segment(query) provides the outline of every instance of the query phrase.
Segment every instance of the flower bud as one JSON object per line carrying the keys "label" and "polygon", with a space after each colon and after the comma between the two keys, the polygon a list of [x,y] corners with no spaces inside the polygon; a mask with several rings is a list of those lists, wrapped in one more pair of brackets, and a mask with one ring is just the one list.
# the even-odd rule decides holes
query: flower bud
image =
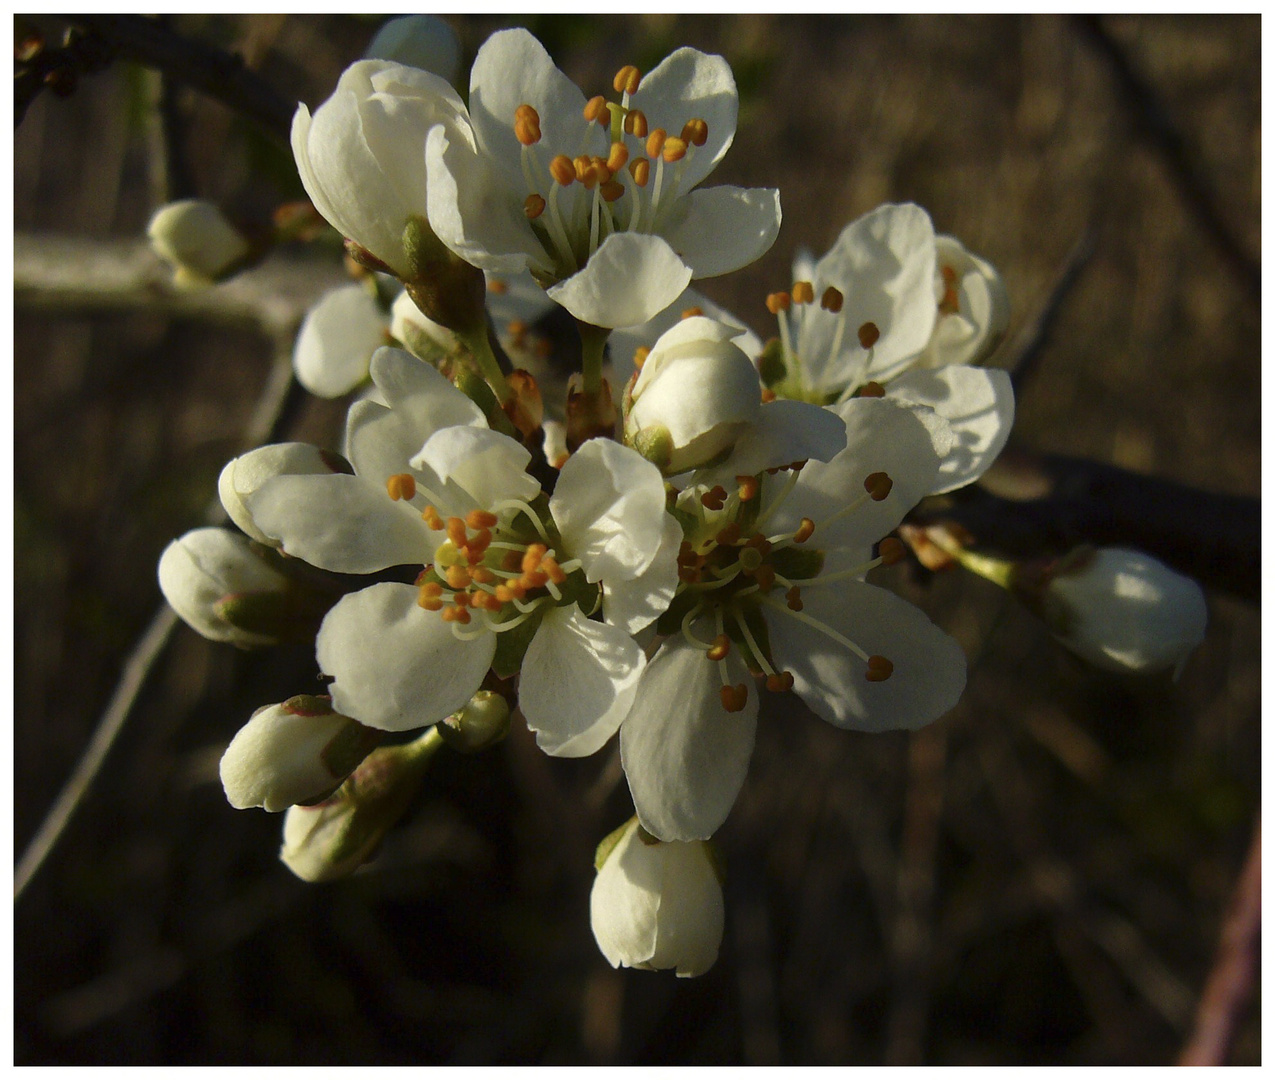
{"label": "flower bud", "polygon": [[417,793],[430,759],[444,741],[433,727],[413,743],[379,748],[371,752],[331,797],[313,806],[292,805],[285,818],[280,859],[301,879],[312,882],[335,879],[354,872],[373,855],[389,829],[399,820]]}
{"label": "flower bud", "polygon": [[478,690],[461,710],[443,719],[438,725],[439,733],[451,748],[466,753],[478,752],[502,740],[508,733],[510,726],[510,706],[503,696],[492,691]]}
{"label": "flower bud", "polygon": [[334,712],[327,696],[297,695],[280,704],[259,708],[231,742],[221,760],[220,774],[229,803],[239,809],[261,807],[273,814],[293,805],[311,802],[329,795],[379,743],[385,734]]}
{"label": "flower bud", "polygon": [[940,311],[930,338],[917,361],[917,366],[930,368],[958,364],[978,364],[991,355],[999,344],[1008,328],[1010,316],[1008,292],[1000,275],[989,262],[971,253],[954,237],[941,235],[936,237],[937,261],[939,275],[936,285]]}
{"label": "flower bud", "polygon": [[220,500],[231,520],[253,539],[270,547],[278,548],[280,543],[257,528],[247,505],[251,495],[270,479],[282,475],[322,475],[336,473],[353,473],[353,468],[338,455],[304,443],[292,442],[264,446],[233,459],[223,468],[218,483]]}
{"label": "flower bud", "polygon": [[653,970],[673,968],[679,977],[693,977],[708,971],[716,960],[724,931],[724,905],[719,871],[710,842],[660,842],[643,832],[635,817],[599,844],[596,861],[597,873],[590,900],[592,930],[600,949],[613,967],[624,966]]}
{"label": "flower bud", "polygon": [[183,287],[196,287],[210,284],[225,277],[247,259],[250,253],[250,246],[246,238],[230,223],[216,205],[208,201],[190,199],[170,203],[160,208],[153,216],[148,227],[148,235],[155,252],[176,268],[175,283]]}
{"label": "flower bud", "polygon": [[158,573],[160,586],[169,604],[186,623],[206,638],[246,647],[276,644],[282,635],[267,628],[267,620],[243,618],[247,608],[288,608],[291,582],[283,573],[266,563],[265,554],[248,539],[224,528],[199,528],[170,543],[160,558]]}
{"label": "flower bud", "polygon": [[461,45],[455,32],[447,22],[435,15],[408,15],[389,20],[378,31],[364,53],[364,58],[385,60],[421,69],[439,76],[452,85],[456,85],[461,66]]}
{"label": "flower bud", "polygon": [[701,466],[729,450],[743,431],[756,419],[761,405],[761,387],[755,367],[744,352],[731,340],[738,330],[701,315],[681,320],[657,340],[625,400],[624,443],[640,450],[653,439],[640,433],[647,429],[668,431],[652,441],[668,461],[655,462],[670,476]]}
{"label": "flower bud", "polygon": [[392,337],[401,342],[405,348],[419,358],[437,364],[440,358],[458,353],[463,347],[457,334],[424,315],[409,294],[405,290],[395,300],[391,307],[389,331]]}
{"label": "flower bud", "polygon": [[336,398],[349,392],[367,380],[371,356],[376,349],[386,344],[387,320],[374,296],[361,284],[351,284],[329,291],[308,312],[298,334],[293,353],[293,366],[297,379],[305,389],[319,397]]}
{"label": "flower bud", "polygon": [[1057,638],[1075,653],[1096,666],[1119,672],[1152,671],[1180,665],[1203,639],[1208,618],[1204,594],[1198,583],[1139,551],[1116,548],[1086,548],[1071,554],[1046,571],[1038,602],[1040,612]]}

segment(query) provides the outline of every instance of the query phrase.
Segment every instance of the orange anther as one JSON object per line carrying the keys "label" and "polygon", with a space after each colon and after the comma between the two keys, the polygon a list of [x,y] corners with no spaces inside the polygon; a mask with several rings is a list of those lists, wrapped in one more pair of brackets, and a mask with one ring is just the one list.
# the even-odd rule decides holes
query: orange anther
{"label": "orange anther", "polygon": [[745,707],[747,699],[747,685],[742,683],[735,686],[723,686],[720,692],[722,705],[726,712],[741,712]]}
{"label": "orange anther", "polygon": [[453,516],[447,519],[447,535],[449,540],[458,548],[463,547],[467,541],[467,532],[465,523],[462,518]]}
{"label": "orange anther", "polygon": [[550,161],[549,170],[551,175],[555,182],[562,186],[568,186],[576,180],[576,170],[573,161],[565,155],[557,155]]}
{"label": "orange anther", "polygon": [[947,286],[951,286],[955,285],[958,275],[954,268],[944,264],[940,269],[940,273],[943,280]]}
{"label": "orange anther", "polygon": [[656,128],[650,132],[645,145],[647,156],[654,160],[660,155],[667,137],[667,132],[661,128]]}
{"label": "orange anther", "polygon": [[861,325],[858,330],[858,339],[862,348],[867,349],[871,348],[880,338],[880,332],[875,323],[869,321]]}
{"label": "orange anther", "polygon": [[527,218],[531,220],[535,220],[543,213],[546,206],[545,199],[537,193],[529,194],[524,202],[524,212]]}
{"label": "orange anther", "polygon": [[619,70],[613,81],[614,92],[631,94],[635,93],[640,83],[642,75],[639,69],[632,65],[625,65]]}
{"label": "orange anther", "polygon": [[891,478],[884,472],[876,472],[866,477],[863,485],[874,501],[883,501],[890,493],[893,483]]}
{"label": "orange anther", "polygon": [[885,396],[885,388],[879,383],[875,381],[869,381],[859,388],[856,396],[867,398],[879,398]]}
{"label": "orange anther", "polygon": [[803,609],[804,603],[801,598],[799,587],[794,586],[789,589],[785,595],[787,605],[791,610],[799,612]]}
{"label": "orange anther", "polygon": [[448,586],[454,590],[466,589],[471,583],[471,576],[467,568],[461,565],[455,565],[447,568],[444,576]]}
{"label": "orange anther", "polygon": [[788,310],[791,305],[791,297],[789,293],[781,291],[768,295],[766,301],[766,305],[771,314],[776,315],[780,312]]}
{"label": "orange anther", "polygon": [[720,485],[717,485],[708,492],[704,493],[700,496],[701,503],[707,508],[711,510],[721,510],[728,492]]}
{"label": "orange anther", "polygon": [[557,585],[563,584],[567,579],[567,575],[554,558],[546,556],[541,562],[540,569],[548,575],[548,579]]}
{"label": "orange anther", "polygon": [[457,591],[451,598],[454,604],[458,607],[464,608],[470,606],[474,595],[465,591]]}
{"label": "orange anther", "polygon": [[435,507],[428,504],[422,512],[421,516],[431,530],[436,531],[442,530],[445,526],[444,522]]}
{"label": "orange anther", "polygon": [[539,142],[542,136],[538,116],[534,116],[534,109],[533,116],[522,116],[515,119],[514,130],[517,139],[524,146],[531,146]]}
{"label": "orange anther", "polygon": [[468,610],[455,604],[443,608],[441,614],[444,621],[449,622],[455,622],[464,625],[468,624],[471,620],[471,616]]}
{"label": "orange anther", "polygon": [[[442,584],[436,581],[427,581],[419,585],[419,589],[422,596],[434,598],[442,595]],[[423,571],[421,576],[425,576]]]}
{"label": "orange anther", "polygon": [[777,395],[774,390],[768,387],[764,387],[761,392],[761,400],[763,404],[771,403],[777,399]]}
{"label": "orange anther", "polygon": [[599,191],[604,201],[609,203],[614,202],[622,196],[625,190],[622,184],[612,179],[602,183],[599,187]]}
{"label": "orange anther", "polygon": [[646,139],[648,132],[648,122],[644,113],[640,110],[632,110],[626,115],[623,126],[626,133],[640,139]]}
{"label": "orange anther", "polygon": [[768,690],[774,692],[784,692],[792,689],[795,680],[791,672],[783,671],[767,677],[765,685]]}
{"label": "orange anther", "polygon": [[511,582],[497,586],[495,590],[495,598],[502,603],[508,603],[516,599],[521,599],[525,596],[526,590],[518,581],[509,581]]}
{"label": "orange anther", "polygon": [[704,316],[704,311],[700,306],[696,305],[684,310],[681,314],[681,318],[685,319],[693,317]]}
{"label": "orange anther", "polygon": [[739,539],[742,531],[738,522],[732,522],[716,534],[715,541],[722,546],[733,546]]}
{"label": "orange anther", "polygon": [[879,543],[879,555],[883,565],[892,565],[904,558],[907,549],[903,542],[894,537],[886,537]]}
{"label": "orange anther", "polygon": [[589,158],[592,167],[595,171],[599,185],[610,181],[615,170],[609,169],[608,160],[609,159],[594,155]]}
{"label": "orange anther", "polygon": [[478,528],[466,544],[465,549],[471,562],[479,561],[492,541],[492,532],[486,528]]}
{"label": "orange anther", "polygon": [[752,572],[752,575],[762,592],[767,592],[773,587],[775,579],[775,570],[769,563],[763,563]]}
{"label": "orange anther", "polygon": [[794,303],[802,304],[813,303],[814,297],[813,286],[811,282],[805,281],[798,281],[793,284],[791,292],[792,299]]}
{"label": "orange anther", "polygon": [[740,475],[735,477],[739,486],[738,490],[740,499],[744,502],[751,501],[757,494],[759,490],[759,481],[756,476],[748,475]]}
{"label": "orange anther", "polygon": [[673,163],[685,157],[687,150],[687,142],[677,137],[669,137],[664,142],[662,148],[662,155],[665,162]]}
{"label": "orange anther", "polygon": [[546,545],[539,543],[529,545],[521,560],[521,569],[524,574],[536,570],[539,566],[548,549]]}
{"label": "orange anther", "polygon": [[477,529],[494,527],[498,522],[497,515],[488,511],[480,509],[476,509],[469,512],[466,516],[466,524],[471,528]]}
{"label": "orange anther", "polygon": [[639,346],[634,353],[633,361],[635,369],[640,372],[650,353],[650,348],[643,346]]}
{"label": "orange anther", "polygon": [[519,582],[525,589],[530,590],[543,587],[549,579],[549,575],[543,570],[538,569],[530,571],[525,571],[520,578]]}
{"label": "orange anther", "polygon": [[803,517],[798,528],[793,537],[795,543],[804,543],[813,535],[816,526],[813,520],[807,517]]}
{"label": "orange anther", "polygon": [[387,490],[390,498],[395,501],[402,499],[411,500],[415,495],[415,481],[413,476],[409,474],[394,474],[387,479]]}
{"label": "orange anther", "polygon": [[730,651],[731,643],[729,638],[725,633],[716,636],[706,654],[708,659],[714,661],[719,661],[724,659]]}
{"label": "orange anther", "polygon": [[484,584],[491,584],[496,580],[496,576],[493,571],[483,566],[475,566],[470,569],[470,576],[475,583]]}
{"label": "orange anther", "polygon": [[821,307],[833,313],[840,313],[844,302],[843,294],[836,287],[829,286],[824,292],[821,298]]}
{"label": "orange anther", "polygon": [[431,611],[437,611],[441,610],[443,606],[443,602],[440,598],[432,596],[427,596],[422,590],[418,595],[417,603],[421,608]]}
{"label": "orange anther", "polygon": [[586,121],[592,122],[599,119],[604,124],[609,123],[610,115],[605,96],[597,95],[589,100],[584,107],[583,114]]}
{"label": "orange anther", "polygon": [[650,173],[650,162],[645,158],[638,158],[629,163],[629,171],[632,176],[635,183],[640,187],[645,187],[649,181]]}
{"label": "orange anther", "polygon": [[537,110],[530,104],[525,103],[518,106],[515,112],[515,120],[524,119],[534,120],[537,124],[539,121],[539,116]]}
{"label": "orange anther", "polygon": [[490,278],[487,282],[487,291],[493,294],[502,295],[508,293],[508,285],[504,280],[497,278]]}
{"label": "orange anther", "polygon": [[611,146],[606,162],[608,168],[612,174],[618,173],[627,163],[629,159],[629,150],[622,142],[615,142]]}
{"label": "orange anther", "polygon": [[686,143],[701,147],[707,142],[708,128],[706,121],[700,118],[695,118],[688,121],[684,126],[681,137]]}
{"label": "orange anther", "polygon": [[873,655],[868,657],[866,679],[871,682],[881,682],[890,678],[894,668],[892,662],[882,655]]}

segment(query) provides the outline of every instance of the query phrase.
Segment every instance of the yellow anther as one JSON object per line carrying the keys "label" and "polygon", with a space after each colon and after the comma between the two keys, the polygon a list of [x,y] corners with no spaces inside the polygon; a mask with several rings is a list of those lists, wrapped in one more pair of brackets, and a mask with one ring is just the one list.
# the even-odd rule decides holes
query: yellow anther
{"label": "yellow anther", "polygon": [[472,579],[467,567],[460,565],[453,565],[446,568],[444,576],[449,587],[455,590],[467,588],[471,583]]}
{"label": "yellow anther", "polygon": [[646,140],[645,148],[647,156],[652,159],[659,157],[663,148],[667,135],[666,129],[656,128],[650,132]]}
{"label": "yellow anther", "polygon": [[742,683],[734,686],[722,686],[720,693],[722,705],[725,711],[733,713],[742,711],[745,707],[747,700],[747,685]]}
{"label": "yellow anther", "polygon": [[562,186],[568,186],[576,180],[576,170],[573,161],[565,155],[557,155],[551,161],[549,167],[550,173],[555,182]]}
{"label": "yellow anther", "polygon": [[730,546],[735,544],[739,539],[742,531],[738,522],[731,522],[716,534],[715,539],[718,544],[722,546]]}
{"label": "yellow anther", "polygon": [[807,517],[803,517],[800,522],[800,525],[793,537],[795,543],[804,543],[813,535],[816,526],[813,520]]}
{"label": "yellow anther", "polygon": [[599,121],[604,124],[610,124],[610,114],[605,97],[601,95],[597,95],[589,100],[584,107],[583,115],[587,122]]}
{"label": "yellow anther", "polygon": [[903,542],[894,537],[886,537],[879,543],[879,555],[883,565],[892,565],[904,558],[907,549]]}
{"label": "yellow anther", "polygon": [[631,94],[635,93],[639,87],[642,75],[639,69],[632,65],[624,65],[616,75],[613,81],[614,92]]}
{"label": "yellow anther", "polygon": [[463,564],[465,560],[459,549],[451,541],[447,541],[438,547],[434,554],[434,561],[437,567],[443,568]]}
{"label": "yellow anther", "polygon": [[634,353],[633,362],[636,370],[640,372],[651,351],[649,347],[639,346]]}
{"label": "yellow anther", "polygon": [[729,653],[731,645],[729,637],[724,633],[716,636],[706,654],[708,659],[714,661],[719,661],[724,659]]}
{"label": "yellow anther", "polygon": [[469,512],[466,517],[466,523],[470,528],[479,529],[494,527],[498,522],[498,516],[488,511],[480,509],[476,509]]}
{"label": "yellow anther", "polygon": [[524,586],[518,581],[511,581],[496,587],[494,595],[501,603],[508,603],[516,599],[521,599],[525,596],[526,590]]}
{"label": "yellow anther", "polygon": [[395,501],[402,499],[411,500],[415,495],[415,481],[413,476],[409,474],[394,474],[387,479],[387,490],[390,498]]}
{"label": "yellow anther", "polygon": [[438,595],[430,594],[425,591],[426,587],[422,587],[418,592],[417,604],[423,609],[433,611],[439,611],[443,606],[443,601]]}
{"label": "yellow anther", "polygon": [[606,162],[607,167],[612,174],[619,173],[629,160],[629,152],[626,146],[621,142],[615,142],[611,146]]}
{"label": "yellow anther", "polygon": [[821,307],[835,314],[841,312],[844,301],[844,296],[836,287],[829,286],[824,292],[821,298]]}
{"label": "yellow anther", "polygon": [[648,133],[648,123],[645,114],[640,110],[632,110],[625,116],[623,128],[626,133],[640,139],[646,138]]}
{"label": "yellow anther", "polygon": [[576,156],[572,163],[575,179],[583,184],[591,168],[591,159],[586,155]]}
{"label": "yellow anther", "polygon": [[862,348],[867,349],[872,347],[880,338],[880,332],[875,323],[869,321],[861,325],[858,330],[858,339]]}
{"label": "yellow anther", "polygon": [[599,191],[604,201],[609,203],[614,202],[622,196],[625,190],[623,185],[617,181],[610,179],[599,185]]}
{"label": "yellow anther", "polygon": [[883,682],[891,677],[894,667],[892,662],[882,655],[873,655],[868,657],[866,679],[871,682]]}
{"label": "yellow anther", "polygon": [[766,305],[771,314],[776,315],[783,311],[787,311],[791,305],[791,297],[789,293],[783,291],[774,293],[768,295],[766,299]]}
{"label": "yellow anther", "polygon": [[639,158],[629,163],[629,171],[638,187],[645,187],[649,181],[650,173],[650,162],[645,158]]}
{"label": "yellow anther", "polygon": [[694,146],[702,146],[707,142],[708,128],[706,121],[701,118],[693,118],[684,125],[681,136],[683,141]]}
{"label": "yellow anther", "polygon": [[561,568],[555,559],[551,557],[545,557],[541,562],[540,569],[548,575],[548,579],[559,586],[567,580],[567,575]]}
{"label": "yellow anther", "polygon": [[437,598],[442,596],[442,585],[436,581],[429,581],[419,586],[419,590],[420,596],[427,598]]}
{"label": "yellow anther", "polygon": [[665,140],[662,147],[662,155],[665,163],[672,163],[680,160],[685,157],[687,150],[687,142],[679,137],[670,137]]}
{"label": "yellow anther", "polygon": [[767,689],[772,692],[785,692],[792,689],[795,680],[793,674],[787,671],[783,671],[767,677],[765,684]]}
{"label": "yellow anther", "polygon": [[874,501],[883,501],[890,493],[893,483],[888,474],[884,472],[876,472],[866,477],[863,485]]}
{"label": "yellow anther", "polygon": [[533,220],[539,217],[544,211],[546,206],[546,202],[544,198],[537,193],[529,194],[524,202],[524,213],[528,219]]}
{"label": "yellow anther", "polygon": [[681,314],[681,319],[686,319],[704,315],[704,311],[700,306],[696,305],[685,309]]}
{"label": "yellow anther", "polygon": [[885,388],[879,383],[875,381],[869,381],[859,388],[856,396],[867,398],[879,398],[885,396]]}
{"label": "yellow anther", "polygon": [[720,485],[716,485],[708,492],[703,493],[700,497],[702,505],[711,510],[721,510],[727,495],[726,490]]}
{"label": "yellow anther", "polygon": [[458,548],[462,548],[467,542],[467,534],[465,522],[461,517],[449,517],[447,520],[447,533],[449,541]]}
{"label": "yellow anther", "polygon": [[789,589],[785,595],[786,602],[789,609],[798,612],[803,611],[804,603],[801,598],[799,587],[794,586]]}
{"label": "yellow anther", "polygon": [[539,142],[541,138],[540,119],[536,110],[527,103],[519,106],[515,113],[514,131],[519,142],[525,146],[530,146]]}
{"label": "yellow anther", "polygon": [[814,297],[813,284],[808,281],[798,281],[793,284],[791,292],[792,299],[794,303],[803,304],[813,303]]}
{"label": "yellow anther", "polygon": [[757,476],[747,475],[740,475],[735,477],[739,486],[738,491],[741,502],[751,501],[757,495],[759,488],[759,482]]}

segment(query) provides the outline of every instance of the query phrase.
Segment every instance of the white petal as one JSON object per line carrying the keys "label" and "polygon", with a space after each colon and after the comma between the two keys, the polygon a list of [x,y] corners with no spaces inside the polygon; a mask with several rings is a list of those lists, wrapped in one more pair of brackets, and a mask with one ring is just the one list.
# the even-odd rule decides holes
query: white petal
{"label": "white petal", "polygon": [[329,475],[335,473],[340,462],[333,456],[309,444],[290,442],[260,447],[228,462],[220,474],[218,483],[219,497],[230,519],[248,535],[262,544],[273,545],[274,540],[258,528],[245,501],[268,480],[279,475]]}
{"label": "white petal", "polygon": [[895,665],[889,679],[869,683],[864,662],[826,634],[772,607],[766,613],[775,662],[794,675],[794,689],[815,713],[839,728],[876,732],[894,729],[914,730],[940,717],[955,705],[966,682],[966,660],[960,647],[918,608],[885,589],[856,581],[845,581],[802,588],[803,612],[857,644],[868,655],[883,655]]}
{"label": "white petal", "polygon": [[735,135],[738,115],[738,90],[729,65],[721,56],[706,54],[684,46],[672,53],[643,78],[631,101],[632,107],[645,111],[652,129],[662,126],[672,135],[680,133],[682,125],[692,118],[704,119],[707,125],[707,142],[688,153],[682,176],[683,189],[688,191],[708,175],[729,149]]}
{"label": "white petal", "polygon": [[743,711],[729,714],[721,704],[719,666],[679,634],[668,640],[646,668],[633,709],[620,728],[622,761],[639,820],[650,833],[664,840],[708,839],[727,818],[746,775],[755,739],[758,699],[756,688],[733,649],[725,661],[732,685],[744,682],[749,692]]}
{"label": "white petal", "polygon": [[626,966],[633,967],[646,963],[655,952],[658,914],[664,875],[662,861],[657,858],[645,858],[633,845],[643,846],[637,835],[638,824],[635,820],[598,872],[590,896],[591,924],[599,948],[612,967]]}
{"label": "white petal", "polygon": [[977,480],[991,465],[1006,443],[1012,428],[1015,404],[1012,384],[1008,373],[1002,370],[955,365],[931,370],[911,370],[891,381],[887,388],[887,396],[928,406],[947,421],[955,437],[955,444],[944,458],[933,494],[948,492]]}
{"label": "white petal", "polygon": [[724,931],[725,911],[721,885],[703,843],[674,843],[661,845],[664,867],[664,879],[657,928],[656,948],[647,963],[656,970],[674,968],[678,977],[695,977],[708,971],[716,961]]}
{"label": "white petal", "polygon": [[375,299],[361,285],[353,284],[329,291],[308,313],[299,332],[293,354],[293,366],[298,380],[308,391],[321,397],[334,398],[349,392],[366,379],[372,353],[385,343],[386,319]]}
{"label": "white petal", "polygon": [[589,582],[631,580],[650,566],[660,546],[665,516],[664,482],[658,469],[632,450],[608,439],[592,439],[583,444],[562,468],[549,507],[568,556],[580,559]]}
{"label": "white petal", "polygon": [[490,508],[503,499],[512,498],[530,501],[540,493],[540,484],[524,470],[532,458],[526,448],[509,437],[485,428],[469,427],[444,428],[431,437],[412,461],[413,467],[429,469],[445,482],[456,484],[472,498],[476,508]]}
{"label": "white petal", "polygon": [[649,566],[635,578],[629,579],[612,577],[603,582],[603,614],[607,623],[620,627],[630,634],[635,634],[647,627],[665,611],[675,596],[678,579],[677,557],[683,537],[682,528],[671,515],[664,514],[660,545]]}
{"label": "white petal", "polygon": [[633,326],[647,321],[674,301],[690,282],[691,272],[665,240],[653,235],[626,233],[614,233],[602,243],[582,270],[550,288],[547,294],[582,322],[601,327]]}
{"label": "white petal", "polygon": [[672,247],[690,268],[695,279],[718,276],[747,266],[765,254],[774,243],[781,221],[779,191],[772,189],[746,189],[729,185],[694,190],[677,203],[678,224],[664,233]]}
{"label": "white petal", "polygon": [[321,671],[336,678],[329,689],[334,710],[370,726],[396,732],[432,725],[466,704],[484,677],[495,653],[496,635],[491,632],[466,641],[458,639],[437,612],[428,612],[417,605],[418,590],[412,585],[384,582],[344,597],[325,617],[317,639],[317,657]]}
{"label": "white petal", "polygon": [[519,684],[519,704],[540,748],[553,756],[578,757],[595,753],[619,728],[633,702],[646,661],[643,652],[628,633],[607,624],[588,620],[575,605],[553,608],[544,617],[524,657]]}
{"label": "white petal", "polygon": [[695,482],[711,486],[720,483],[729,486],[737,475],[756,475],[770,468],[784,466],[797,461],[832,461],[846,446],[845,424],[837,413],[825,408],[798,401],[778,399],[761,407],[756,422],[741,436],[729,458],[718,466],[694,473]]}
{"label": "white petal", "polygon": [[373,573],[394,565],[426,563],[432,554],[429,530],[408,503],[392,501],[383,485],[373,485],[354,475],[280,475],[266,482],[245,500],[256,526],[266,534],[281,541],[284,552],[323,569],[341,573]]}

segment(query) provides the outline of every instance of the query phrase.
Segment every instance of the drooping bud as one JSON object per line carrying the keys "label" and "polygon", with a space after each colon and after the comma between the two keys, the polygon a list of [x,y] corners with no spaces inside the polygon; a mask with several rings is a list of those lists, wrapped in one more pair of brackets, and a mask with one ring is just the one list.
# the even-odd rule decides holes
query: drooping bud
{"label": "drooping bud", "polygon": [[416,795],[433,754],[445,743],[438,731],[432,728],[413,743],[379,748],[371,752],[332,796],[313,806],[294,805],[287,811],[280,858],[297,877],[313,883],[350,875],[373,855],[388,831],[399,820]]}
{"label": "drooping bud", "polygon": [[502,695],[491,691],[478,690],[461,710],[438,723],[439,734],[452,749],[465,753],[474,753],[485,749],[499,742],[509,733],[511,713],[508,702]]}
{"label": "drooping bud", "polygon": [[458,81],[461,65],[461,45],[455,32],[447,22],[435,15],[409,15],[389,20],[381,27],[368,46],[364,54],[365,59],[378,59],[406,65],[438,75],[454,87]]}
{"label": "drooping bud", "polygon": [[224,467],[219,477],[218,490],[222,504],[232,521],[257,542],[275,548],[280,546],[279,541],[263,532],[256,526],[248,505],[253,494],[269,480],[282,475],[327,475],[337,473],[354,473],[351,465],[338,455],[304,443],[292,442],[267,445],[233,459]]}
{"label": "drooping bud", "polygon": [[220,762],[220,775],[229,803],[239,809],[261,807],[271,813],[327,797],[381,741],[385,734],[334,712],[328,696],[298,695],[282,703],[258,709],[231,742]]}
{"label": "drooping bud", "polygon": [[175,268],[174,283],[183,288],[199,288],[223,279],[246,262],[252,250],[249,242],[227,219],[215,204],[202,200],[189,199],[166,204],[154,214],[148,227],[148,236],[155,251]]}
{"label": "drooping bud", "polygon": [[624,422],[625,442],[632,446],[643,429],[665,429],[672,444],[663,472],[672,475],[701,466],[733,446],[736,439],[756,418],[761,406],[761,387],[757,372],[749,358],[732,340],[737,330],[701,315],[679,321],[657,340],[633,385]]}
{"label": "drooping bud", "polygon": [[660,842],[646,833],[634,818],[600,843],[595,861],[597,872],[590,899],[592,929],[600,950],[613,967],[623,966],[651,970],[674,969],[679,977],[695,977],[708,971],[716,961],[724,931],[724,904],[719,863],[710,841]]}

